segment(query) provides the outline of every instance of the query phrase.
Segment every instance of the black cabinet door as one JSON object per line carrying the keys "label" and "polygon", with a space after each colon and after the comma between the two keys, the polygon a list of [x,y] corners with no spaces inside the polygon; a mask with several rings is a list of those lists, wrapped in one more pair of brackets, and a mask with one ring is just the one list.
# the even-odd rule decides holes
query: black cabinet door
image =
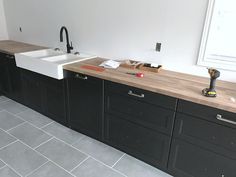
{"label": "black cabinet door", "polygon": [[0,54],[0,92],[5,95],[10,92],[10,80],[8,72],[8,68],[7,57],[6,59],[5,54],[1,53]]}
{"label": "black cabinet door", "polygon": [[105,118],[106,122],[106,141],[110,144],[148,163],[165,171],[167,168],[167,163],[170,146],[171,137],[163,134],[131,122],[119,117],[110,114],[106,114]]}
{"label": "black cabinet door", "polygon": [[16,62],[14,58],[14,56],[8,56],[13,58],[8,59],[8,72],[10,80],[10,92],[6,95],[10,98],[19,102],[22,102],[22,91],[21,80],[21,76],[20,67],[19,69],[16,65]]}
{"label": "black cabinet door", "polygon": [[99,79],[88,76],[82,74],[67,72],[68,94],[68,100],[69,104],[68,108],[69,112],[69,121],[71,128],[90,136],[91,136],[97,139],[102,139],[102,134],[103,100],[103,81]]}
{"label": "black cabinet door", "polygon": [[33,109],[41,113],[43,112],[42,105],[42,100],[43,102],[42,96],[43,96],[41,83],[40,80],[40,75],[37,74],[27,70],[21,69],[21,73],[22,87],[23,94],[24,104]]}
{"label": "black cabinet door", "polygon": [[236,163],[235,159],[228,158],[222,155],[212,152],[214,151],[209,151],[204,148],[184,142],[185,141],[177,140],[175,139],[172,144],[170,158],[168,168],[172,175],[180,177],[235,177],[236,173]]}
{"label": "black cabinet door", "polygon": [[20,69],[16,66],[15,57],[12,55],[1,53],[0,54],[0,89],[3,94],[8,97],[14,100],[21,102],[21,80]]}
{"label": "black cabinet door", "polygon": [[46,116],[47,116],[60,123],[64,125],[67,125],[66,112],[65,94],[64,85],[64,80],[57,80],[49,77],[43,76],[42,84],[43,96],[43,110]]}

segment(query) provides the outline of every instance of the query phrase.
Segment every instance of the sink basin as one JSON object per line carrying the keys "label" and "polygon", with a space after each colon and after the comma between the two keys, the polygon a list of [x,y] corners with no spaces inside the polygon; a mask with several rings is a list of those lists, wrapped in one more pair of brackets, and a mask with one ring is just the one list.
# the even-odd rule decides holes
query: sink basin
{"label": "sink basin", "polygon": [[40,58],[54,56],[61,55],[65,52],[61,51],[56,51],[52,49],[43,49],[45,50],[40,50],[29,52],[21,53],[24,54],[24,55],[29,57]]}
{"label": "sink basin", "polygon": [[95,58],[97,57],[95,56],[83,54],[77,55],[71,54],[67,54],[63,52],[59,51],[56,51],[52,49],[45,49],[47,50],[42,50],[15,54],[16,64],[18,67],[22,68],[41,74],[54,78],[59,80],[64,78],[63,71],[63,67],[64,65],[73,63],[90,59]]}

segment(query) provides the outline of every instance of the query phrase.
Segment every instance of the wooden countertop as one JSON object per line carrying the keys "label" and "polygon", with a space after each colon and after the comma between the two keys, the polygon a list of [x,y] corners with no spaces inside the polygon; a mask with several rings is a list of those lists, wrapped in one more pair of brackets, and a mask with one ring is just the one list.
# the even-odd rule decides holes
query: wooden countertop
{"label": "wooden countertop", "polygon": [[79,62],[67,65],[64,66],[64,69],[71,71],[77,72],[88,75],[107,80],[127,85],[162,94],[193,102],[228,111],[236,113],[236,83],[227,82],[218,80],[216,89],[218,96],[215,98],[208,98],[201,95],[202,89],[209,87],[209,79],[201,77],[164,70],[159,73],[154,73],[142,71],[144,74],[144,78],[138,78],[134,76],[126,74],[128,72],[138,72],[138,70],[132,70],[120,67],[116,69],[105,69],[105,71],[101,72],[81,68],[82,65],[86,65],[97,66],[106,59],[97,58],[81,62]]}
{"label": "wooden countertop", "polygon": [[4,41],[0,41],[0,52],[9,53],[7,54],[14,55],[15,53],[19,53],[31,51],[43,49],[47,48],[46,47],[38,46],[30,44],[19,42],[14,41],[10,40],[2,40]]}

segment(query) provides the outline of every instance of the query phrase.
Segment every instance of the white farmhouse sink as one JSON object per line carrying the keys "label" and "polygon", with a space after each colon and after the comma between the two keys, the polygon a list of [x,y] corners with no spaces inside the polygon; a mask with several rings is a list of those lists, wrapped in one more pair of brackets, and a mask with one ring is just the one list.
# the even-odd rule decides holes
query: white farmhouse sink
{"label": "white farmhouse sink", "polygon": [[95,56],[87,55],[83,54],[77,55],[71,54],[67,54],[63,52],[59,51],[56,51],[52,49],[45,49],[47,50],[43,50],[28,52],[15,54],[16,61],[16,65],[21,68],[22,68],[38,73],[54,78],[59,80],[64,78],[63,73],[63,67],[64,65],[73,63],[90,59],[95,58],[97,57]]}
{"label": "white farmhouse sink", "polygon": [[45,50],[40,50],[29,52],[21,53],[24,54],[24,55],[29,57],[40,58],[52,56],[61,55],[65,52],[61,51],[56,51],[52,49],[43,49]]}

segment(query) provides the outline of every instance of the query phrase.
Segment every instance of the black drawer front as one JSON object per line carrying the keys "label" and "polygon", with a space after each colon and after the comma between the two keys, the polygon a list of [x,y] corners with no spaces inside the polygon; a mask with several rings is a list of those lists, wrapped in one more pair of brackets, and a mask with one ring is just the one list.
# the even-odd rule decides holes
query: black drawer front
{"label": "black drawer front", "polygon": [[170,137],[155,132],[127,121],[110,115],[106,115],[106,141],[112,145],[142,160],[143,160],[152,165],[166,170],[168,156],[170,145]]}
{"label": "black drawer front", "polygon": [[75,80],[77,79],[81,81],[82,83],[82,81],[91,83],[95,83],[93,84],[98,83],[98,85],[101,81],[101,79],[94,77],[83,74],[70,71],[68,71],[64,70],[63,74],[64,74],[65,79],[70,80]]}
{"label": "black drawer front", "polygon": [[203,105],[198,104],[182,100],[180,100],[178,104],[178,106],[177,111],[180,112],[187,114],[204,119],[223,125],[228,126],[234,128],[236,128],[236,113],[229,112],[222,110],[210,107]]}
{"label": "black drawer front", "polygon": [[225,157],[215,153],[211,151],[208,151],[203,148],[186,143],[182,141],[176,140],[175,139],[172,143],[171,149],[170,160],[169,159],[168,169],[172,175],[176,176],[185,177],[235,177],[236,175],[236,161]]}
{"label": "black drawer front", "polygon": [[234,156],[236,160],[236,129],[231,128],[227,127],[214,123],[193,117],[178,113],[177,115],[174,132],[174,136],[190,142],[195,143],[202,144],[202,146],[205,146],[210,143],[219,147],[225,148],[229,150],[234,151]]}
{"label": "black drawer front", "polygon": [[174,117],[175,114],[173,110],[163,108],[149,103],[134,99],[134,98],[121,95],[118,94],[113,92],[108,92],[110,93],[106,93],[105,106],[106,104],[105,111],[108,113],[118,115],[124,117],[133,122],[141,125],[167,134],[170,135],[173,129]]}
{"label": "black drawer front", "polygon": [[144,90],[129,86],[112,82],[106,81],[105,84],[105,91],[107,92],[111,92],[116,93],[122,96],[133,98],[133,99],[141,101],[155,105],[170,109],[175,110],[176,108],[177,99],[175,98],[159,94]]}

